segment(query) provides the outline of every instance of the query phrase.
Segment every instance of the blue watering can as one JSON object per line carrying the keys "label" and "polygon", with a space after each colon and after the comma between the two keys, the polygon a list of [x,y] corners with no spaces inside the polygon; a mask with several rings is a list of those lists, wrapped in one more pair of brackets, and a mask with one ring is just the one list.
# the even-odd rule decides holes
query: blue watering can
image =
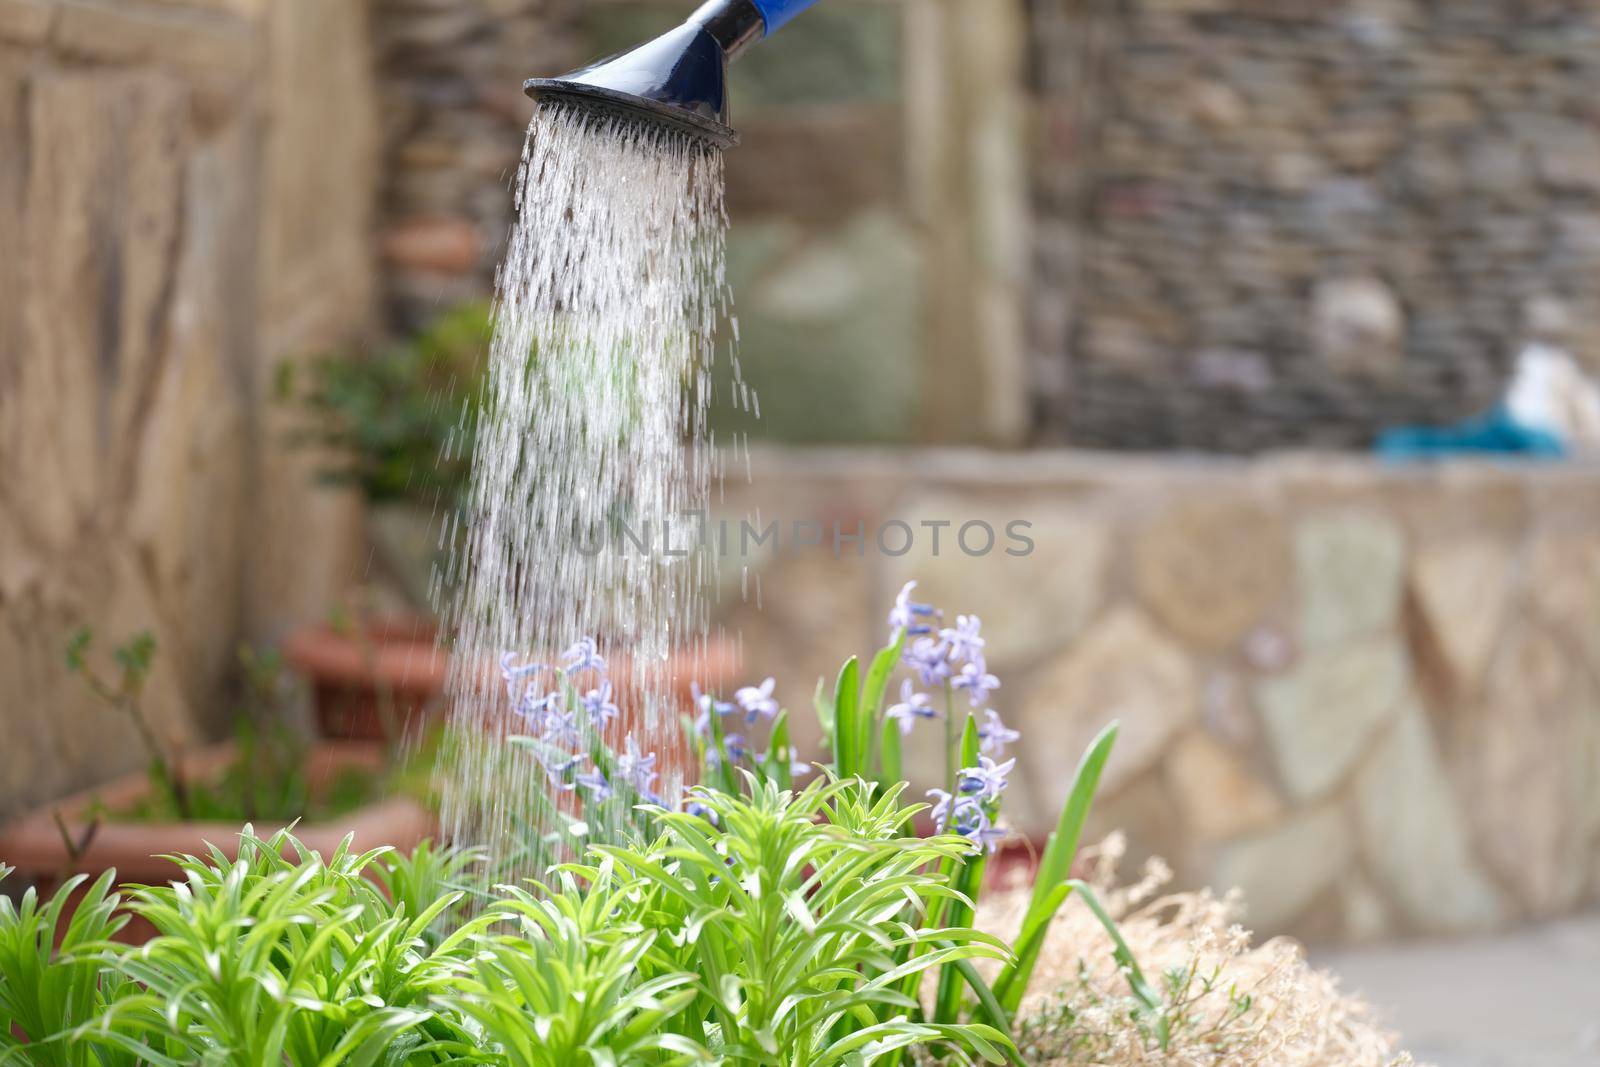
{"label": "blue watering can", "polygon": [[817,0],[708,0],[681,25],[642,45],[555,79],[528,79],[523,89],[533,99],[558,101],[600,118],[612,118],[676,131],[709,148],[725,149],[738,143],[738,133],[729,125],[726,74],[728,63],[755,42],[765,38]]}

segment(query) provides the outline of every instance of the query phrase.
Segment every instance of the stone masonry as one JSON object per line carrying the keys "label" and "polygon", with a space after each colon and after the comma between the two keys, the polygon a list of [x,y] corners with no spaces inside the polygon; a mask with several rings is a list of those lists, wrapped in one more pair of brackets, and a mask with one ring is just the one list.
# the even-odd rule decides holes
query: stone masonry
{"label": "stone masonry", "polygon": [[[1007,809],[1017,830],[1038,840],[1051,829],[1083,746],[1110,719],[1123,724],[1093,817],[1094,832],[1127,831],[1134,855],[1161,854],[1186,884],[1244,888],[1253,929],[1333,941],[1476,930],[1572,911],[1600,900],[1600,468],[1467,465],[1406,469],[1332,457],[1176,461],[1044,452],[1028,454],[823,452],[757,454],[752,485],[729,483],[726,517],[816,523],[808,537],[822,546],[750,553],[727,558],[721,617],[741,637],[750,681],[773,672],[794,721],[815,733],[810,695],[849,655],[870,653],[884,640],[887,606],[903,582],[918,579],[918,599],[983,617],[990,667],[1003,681],[991,704],[1025,737]],[[906,759],[913,774],[939,765],[932,726]],[[1012,519],[1030,522],[1031,553],[1013,557],[1003,529]],[[896,531],[880,549],[875,537],[896,519],[918,533],[910,552]],[[999,533],[996,549],[982,553],[984,538],[974,520]],[[866,539],[832,545],[834,528]],[[930,533],[942,521],[943,543],[935,554]]]}
{"label": "stone masonry", "polygon": [[1037,112],[1033,181],[1036,220],[1031,318],[1036,434],[1045,441],[1123,448],[1253,451],[1280,446],[1364,447],[1378,428],[1399,423],[1446,423],[1483,412],[1497,399],[1523,332],[1525,308],[1538,299],[1566,302],[1575,353],[1600,368],[1600,10],[1585,0],[1135,0],[1033,0],[1031,39]]}
{"label": "stone masonry", "polygon": [[381,241],[390,325],[399,330],[415,329],[453,303],[489,297],[512,219],[512,186],[533,104],[521,92],[522,81],[536,73],[548,75],[574,67],[577,0],[373,0],[373,46],[378,66],[384,142]]}
{"label": "stone masonry", "polygon": [[276,639],[289,624],[320,617],[355,569],[359,528],[353,499],[313,489],[312,460],[285,445],[287,413],[269,401],[280,366],[339,341],[369,320],[374,116],[364,5],[316,0],[0,0],[0,737],[0,819],[27,805],[141,766],[143,758],[131,723],[98,705],[66,671],[63,652],[69,632],[86,623],[97,633],[96,656],[141,629],[153,631],[159,648],[146,703],[160,731],[184,741],[223,729],[229,710],[225,690],[241,641]]}

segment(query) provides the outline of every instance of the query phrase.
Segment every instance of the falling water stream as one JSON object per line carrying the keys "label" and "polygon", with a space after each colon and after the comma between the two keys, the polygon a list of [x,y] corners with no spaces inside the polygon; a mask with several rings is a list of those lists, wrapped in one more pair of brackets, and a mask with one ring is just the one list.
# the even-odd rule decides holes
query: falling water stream
{"label": "falling water stream", "polygon": [[[680,722],[684,676],[669,676],[669,656],[691,660],[706,647],[709,577],[704,553],[682,553],[694,512],[705,509],[716,462],[706,424],[711,366],[719,325],[730,312],[725,268],[722,158],[677,134],[546,104],[530,126],[515,190],[519,212],[500,273],[488,386],[476,438],[470,498],[453,539],[461,547],[448,586],[456,655],[448,692],[454,730],[440,764],[444,829],[452,840],[484,846],[501,862],[497,877],[535,875],[552,854],[537,850],[507,870],[504,859],[523,855],[530,840],[615,837],[620,825],[572,824],[577,803],[571,771],[505,741],[507,733],[537,732],[539,725],[512,708],[531,678],[541,690],[558,684],[558,676],[532,667],[558,663],[560,653],[582,635],[596,636],[621,713],[602,728],[605,741],[618,752],[630,736],[642,752],[657,754],[655,790],[670,804],[683,788],[687,761]],[[572,679],[578,693],[602,684],[599,670],[588,670]],[[512,669],[528,669],[506,685],[498,664]]]}

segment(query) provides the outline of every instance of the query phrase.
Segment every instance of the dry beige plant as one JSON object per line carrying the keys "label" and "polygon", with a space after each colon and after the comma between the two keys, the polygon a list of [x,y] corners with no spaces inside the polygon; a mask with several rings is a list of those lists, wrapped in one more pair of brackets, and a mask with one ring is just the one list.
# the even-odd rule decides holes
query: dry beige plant
{"label": "dry beige plant", "polygon": [[[1396,1067],[1413,1063],[1359,998],[1340,992],[1335,977],[1308,966],[1297,943],[1281,938],[1252,946],[1250,934],[1235,922],[1240,902],[1234,894],[1220,899],[1208,891],[1163,894],[1172,874],[1161,861],[1151,861],[1139,882],[1117,887],[1114,877],[1125,843],[1117,834],[1085,854],[1090,882],[1116,924],[1149,985],[1159,994],[1161,1010],[1154,1013],[1133,997],[1129,981],[1113,958],[1111,937],[1082,901],[1069,900],[1056,917],[1014,1029],[1025,1060],[1036,1067],[1155,1065],[1166,1067]],[[1025,888],[989,894],[977,916],[980,928],[1010,938],[1016,934],[1029,900]]]}

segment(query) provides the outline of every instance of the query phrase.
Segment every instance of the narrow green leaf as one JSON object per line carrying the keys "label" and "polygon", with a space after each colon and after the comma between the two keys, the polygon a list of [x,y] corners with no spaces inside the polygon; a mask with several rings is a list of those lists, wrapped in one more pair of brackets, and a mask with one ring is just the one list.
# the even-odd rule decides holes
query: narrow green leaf
{"label": "narrow green leaf", "polygon": [[970,961],[962,960],[954,965],[977,997],[980,1010],[990,1025],[1004,1036],[1008,1044],[1005,1050],[1008,1059],[1017,1067],[1028,1067],[1016,1052],[1008,1015],[999,1002],[991,988],[984,980]]}
{"label": "narrow green leaf", "polygon": [[[965,928],[971,926],[974,916],[974,906],[980,892],[987,856],[980,850],[972,855],[959,860],[952,879],[952,887],[963,899],[953,899],[947,905],[943,925],[954,928]],[[940,972],[935,1003],[934,1021],[940,1023],[959,1023],[962,978],[954,967],[947,966]]]}
{"label": "narrow green leaf", "polygon": [[783,710],[775,717],[769,736],[768,748],[762,767],[763,776],[769,781],[777,784],[780,789],[787,790],[792,787],[792,765],[794,754],[789,738],[789,732],[787,728],[787,710]]}
{"label": "narrow green leaf", "polygon": [[1116,924],[1102,906],[1092,888],[1080,880],[1070,880],[1067,884],[1078,893],[1113,941],[1113,956],[1125,976],[1134,995],[1145,1011],[1156,1017],[1154,1021],[1164,1050],[1167,1044],[1168,1030],[1164,1017],[1162,997],[1146,978]]}
{"label": "narrow green leaf", "polygon": [[[860,718],[860,750],[864,755],[863,776],[870,774],[873,761],[870,755],[889,680],[900,660],[905,639],[904,628],[897,628],[891,643],[876,653],[868,671],[861,703],[862,711]],[[896,774],[889,782],[900,780]]]}
{"label": "narrow green leaf", "polygon": [[981,744],[976,717],[969,711],[967,715],[961,738],[959,768],[978,767]]}
{"label": "narrow green leaf", "polygon": [[898,720],[886,718],[882,721],[879,754],[880,773],[878,780],[885,788],[903,780],[902,765],[902,739]]}
{"label": "narrow green leaf", "polygon": [[860,745],[861,732],[858,717],[860,713],[859,661],[853,655],[844,665],[837,680],[834,703],[834,729],[836,768],[841,779],[850,779],[863,773],[864,754]]}
{"label": "narrow green leaf", "polygon": [[1080,760],[1069,796],[1041,858],[1029,907],[1023,922],[1023,940],[1019,941],[1016,961],[1002,970],[994,988],[1006,1010],[1013,1014],[1020,1004],[1043,945],[1048,924],[1068,895],[1056,891],[1070,876],[1072,863],[1102,774],[1118,734],[1119,724],[1112,721],[1093,740]]}
{"label": "narrow green leaf", "polygon": [[1073,785],[1059,818],[1057,827],[1050,837],[1042,857],[1031,903],[1036,904],[1046,896],[1051,888],[1068,878],[1083,827],[1085,823],[1104,768],[1116,740],[1120,723],[1113,721],[1101,731],[1086,750],[1075,773]]}
{"label": "narrow green leaf", "polygon": [[732,762],[728,757],[725,742],[725,735],[722,722],[722,716],[713,711],[709,716],[711,732],[710,743],[715,754],[716,778],[721,789],[731,795],[737,795],[739,791],[739,781]]}
{"label": "narrow green leaf", "polygon": [[833,742],[834,728],[834,706],[827,693],[825,678],[819,675],[813,697],[813,704],[822,732],[822,743],[827,747],[835,747]]}

